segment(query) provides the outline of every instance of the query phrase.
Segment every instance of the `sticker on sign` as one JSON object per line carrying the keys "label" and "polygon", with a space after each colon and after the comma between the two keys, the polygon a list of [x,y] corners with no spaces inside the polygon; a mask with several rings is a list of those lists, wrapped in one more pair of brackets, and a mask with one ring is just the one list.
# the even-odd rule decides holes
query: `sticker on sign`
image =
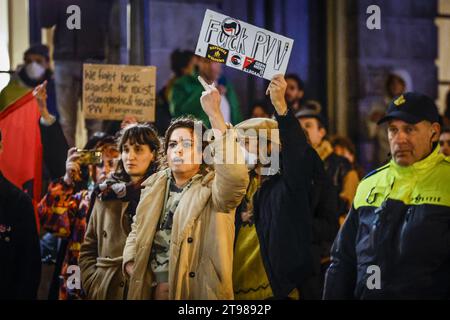
{"label": "sticker on sign", "polygon": [[285,74],[289,60],[293,45],[293,40],[283,36],[208,9],[205,14],[196,49],[196,54],[216,62],[223,63],[230,67],[270,80],[276,74]]}

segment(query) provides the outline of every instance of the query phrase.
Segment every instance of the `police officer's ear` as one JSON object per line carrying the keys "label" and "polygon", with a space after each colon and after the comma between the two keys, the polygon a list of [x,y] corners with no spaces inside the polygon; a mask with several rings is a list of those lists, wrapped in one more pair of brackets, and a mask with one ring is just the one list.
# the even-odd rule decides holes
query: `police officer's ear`
{"label": "police officer's ear", "polygon": [[431,125],[432,136],[431,137],[432,142],[436,142],[440,140],[439,139],[441,128],[439,123],[436,122]]}

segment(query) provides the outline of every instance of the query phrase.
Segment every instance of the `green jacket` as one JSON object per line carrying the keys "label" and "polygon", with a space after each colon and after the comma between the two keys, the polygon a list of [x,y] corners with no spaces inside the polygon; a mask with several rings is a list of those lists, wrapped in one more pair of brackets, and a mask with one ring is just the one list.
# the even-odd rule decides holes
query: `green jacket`
{"label": "green jacket", "polygon": [[[200,104],[200,99],[201,95],[204,90],[197,78],[197,74],[192,75],[187,75],[180,78],[174,83],[171,96],[170,111],[173,117],[177,117],[189,114],[202,121],[208,128],[210,125],[208,117],[203,110]],[[230,116],[232,124],[235,125],[243,120],[237,96],[231,84],[228,81],[225,85],[226,89],[226,96],[230,105]]]}
{"label": "green jacket", "polygon": [[[428,157],[408,167],[401,167],[393,161],[370,174],[360,183],[352,208],[333,245],[331,264],[327,272],[324,294],[324,299],[450,299],[450,158],[439,154],[440,147],[438,145]],[[366,283],[373,281],[374,265],[381,276],[380,287],[375,290],[368,287]]]}

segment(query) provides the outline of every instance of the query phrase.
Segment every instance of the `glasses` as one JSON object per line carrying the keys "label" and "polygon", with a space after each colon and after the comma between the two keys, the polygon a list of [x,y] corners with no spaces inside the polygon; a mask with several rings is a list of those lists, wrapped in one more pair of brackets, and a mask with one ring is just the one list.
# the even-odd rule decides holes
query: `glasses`
{"label": "glasses", "polygon": [[440,140],[439,143],[440,146],[444,146],[444,144],[448,144],[446,145],[450,146],[450,140]]}

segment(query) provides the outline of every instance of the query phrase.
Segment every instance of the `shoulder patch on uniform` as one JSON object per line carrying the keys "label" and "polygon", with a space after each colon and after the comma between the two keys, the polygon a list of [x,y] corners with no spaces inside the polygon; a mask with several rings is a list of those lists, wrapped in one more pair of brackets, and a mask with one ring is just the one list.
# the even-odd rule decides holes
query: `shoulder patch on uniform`
{"label": "shoulder patch on uniform", "polygon": [[389,168],[389,166],[391,165],[387,164],[385,166],[378,168],[370,172],[364,177],[363,177],[361,181],[362,181],[382,171],[388,168]]}

